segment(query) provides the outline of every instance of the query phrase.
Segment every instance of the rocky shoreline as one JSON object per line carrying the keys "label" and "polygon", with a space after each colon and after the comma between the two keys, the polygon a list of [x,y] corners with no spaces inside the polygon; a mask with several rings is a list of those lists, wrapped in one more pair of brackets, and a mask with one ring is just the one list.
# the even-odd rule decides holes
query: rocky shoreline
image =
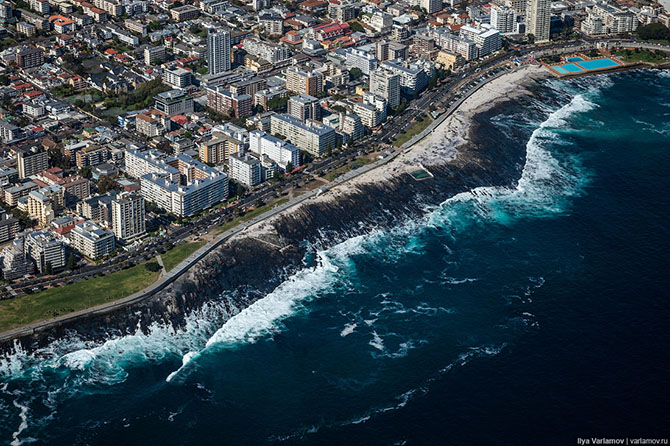
{"label": "rocky shoreline", "polygon": [[525,158],[525,146],[516,143],[522,135],[504,135],[488,122],[506,108],[511,101],[524,101],[537,83],[532,77],[524,80],[526,88],[510,90],[493,101],[477,105],[464,120],[462,115],[453,119],[468,122],[464,134],[451,149],[453,157],[432,156],[429,165],[423,153],[422,164],[434,175],[430,180],[418,181],[404,171],[377,181],[359,181],[326,199],[310,200],[304,204],[232,239],[206,256],[202,261],[165,289],[136,305],[101,315],[92,315],[0,345],[0,351],[13,352],[17,341],[24,351],[32,351],[53,341],[73,333],[85,339],[97,340],[133,332],[139,327],[145,332],[152,323],[168,323],[175,327],[184,326],[186,315],[210,301],[220,299],[223,290],[238,290],[241,297],[233,303],[237,309],[246,307],[275,288],[293,272],[302,267],[305,256],[316,244],[321,248],[331,246],[352,236],[361,234],[376,226],[390,226],[409,218],[415,218],[424,214],[427,208],[436,206],[451,196],[482,186],[515,186],[523,169]]}

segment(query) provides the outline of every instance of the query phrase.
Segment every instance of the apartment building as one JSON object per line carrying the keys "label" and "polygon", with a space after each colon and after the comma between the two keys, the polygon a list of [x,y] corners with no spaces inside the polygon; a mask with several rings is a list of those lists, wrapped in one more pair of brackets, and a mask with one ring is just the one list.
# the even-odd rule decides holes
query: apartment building
{"label": "apartment building", "polygon": [[291,92],[313,96],[317,96],[321,94],[324,88],[323,75],[321,72],[315,70],[309,71],[303,71],[296,67],[289,67],[286,72],[286,89]]}
{"label": "apartment building", "polygon": [[72,241],[72,246],[83,255],[91,259],[96,259],[110,254],[115,248],[115,240],[114,235],[111,231],[105,230],[93,222],[88,220],[76,224],[70,232]]}
{"label": "apartment building", "polygon": [[248,153],[249,152],[242,151],[231,155],[229,159],[228,170],[230,179],[235,181],[243,185],[248,188],[251,188],[261,183],[261,161]]}
{"label": "apartment building", "polygon": [[31,259],[34,263],[36,268],[39,273],[44,273],[50,270],[55,270],[65,266],[65,248],[63,242],[59,240],[51,233],[47,231],[35,231],[26,235],[24,242],[24,251],[27,257]]}
{"label": "apartment building", "polygon": [[271,117],[271,133],[281,135],[285,137],[287,141],[317,157],[320,157],[336,147],[336,138],[334,129],[326,126],[317,124],[313,122],[304,123],[297,118],[288,114],[276,114]]}
{"label": "apartment building", "polygon": [[258,155],[260,158],[267,157],[285,170],[289,162],[294,168],[300,166],[300,149],[294,145],[259,130],[254,130],[249,133],[249,147],[250,151]]}
{"label": "apartment building", "polygon": [[138,238],[146,233],[145,214],[145,207],[144,198],[137,192],[126,192],[116,196],[111,200],[112,220],[112,226],[113,232],[117,239],[125,243],[129,242]]}
{"label": "apartment building", "polygon": [[48,155],[46,151],[40,147],[36,146],[33,146],[29,148],[19,148],[15,149],[17,155],[18,173],[21,179],[31,176],[48,168]]}

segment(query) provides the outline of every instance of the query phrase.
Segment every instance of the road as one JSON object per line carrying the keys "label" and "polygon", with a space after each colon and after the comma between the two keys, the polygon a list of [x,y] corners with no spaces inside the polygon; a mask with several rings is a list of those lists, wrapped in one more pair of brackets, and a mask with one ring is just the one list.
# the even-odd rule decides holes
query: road
{"label": "road", "polygon": [[[278,194],[287,194],[292,185],[283,182],[253,191],[241,199],[236,206],[213,211],[167,233],[161,238],[147,245],[142,245],[143,250],[135,250],[111,259],[99,267],[89,266],[76,273],[66,272],[46,278],[33,279],[13,289],[19,293],[36,286],[80,280],[109,273],[154,257],[171,245],[173,240],[182,240],[205,228],[211,227],[216,219],[229,220],[233,218],[235,210],[260,200],[265,200]],[[21,336],[88,315],[100,314],[136,303],[165,288],[216,247],[254,224],[264,221],[319,194],[321,190],[315,189],[267,211],[245,223],[223,233],[191,255],[171,271],[163,275],[146,289],[120,300],[16,329],[0,334],[0,341]],[[432,105],[438,107],[451,98],[457,99],[447,110],[440,120],[453,113],[466,98],[486,83],[504,73],[498,72],[494,77],[486,77],[492,70],[500,71],[510,58],[510,54],[502,54],[486,61],[477,67],[460,73],[439,88],[425,94],[410,103],[410,107],[401,115],[394,117],[379,133],[363,139],[359,145],[387,140],[407,130],[418,116],[426,112],[427,108]],[[308,181],[310,177],[345,164],[355,158],[355,148],[321,162],[315,163],[310,170],[303,171],[291,182],[293,186],[302,181]],[[521,49],[521,57],[531,54],[539,56],[589,49],[596,43],[604,40],[595,40],[590,42],[578,41]],[[337,178],[333,183],[341,184],[391,161],[402,151],[398,150],[385,158],[346,173]],[[669,49],[669,46],[613,40],[607,40],[610,45],[635,44],[642,48]],[[429,128],[402,147],[410,146],[429,132]],[[11,296],[8,291],[3,297]]]}

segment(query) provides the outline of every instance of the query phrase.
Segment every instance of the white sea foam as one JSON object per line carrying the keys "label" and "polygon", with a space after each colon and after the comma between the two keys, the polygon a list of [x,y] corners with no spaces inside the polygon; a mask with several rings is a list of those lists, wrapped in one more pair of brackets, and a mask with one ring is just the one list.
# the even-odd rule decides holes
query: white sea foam
{"label": "white sea foam", "polygon": [[380,351],[384,351],[385,349],[384,343],[382,338],[380,337],[376,331],[373,331],[372,334],[373,338],[369,341],[369,345]]}
{"label": "white sea foam", "polygon": [[340,333],[340,337],[345,337],[351,334],[355,331],[357,327],[357,323],[348,323],[350,324],[346,324]]}
{"label": "white sea foam", "polygon": [[24,443],[19,439],[20,434],[26,429],[28,428],[28,416],[29,406],[19,403],[17,399],[13,401],[14,406],[20,410],[19,417],[21,421],[16,431],[12,433],[12,441],[10,444],[13,446],[18,446]]}

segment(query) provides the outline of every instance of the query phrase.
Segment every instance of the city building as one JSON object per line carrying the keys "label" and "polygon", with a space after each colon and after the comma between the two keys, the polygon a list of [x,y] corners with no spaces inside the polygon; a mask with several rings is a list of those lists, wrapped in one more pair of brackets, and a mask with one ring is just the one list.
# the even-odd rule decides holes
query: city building
{"label": "city building", "polygon": [[156,65],[162,63],[166,58],[166,51],[164,45],[152,46],[154,47],[149,46],[144,49],[144,61],[145,65]]}
{"label": "city building", "polygon": [[274,12],[265,12],[260,14],[258,18],[259,24],[266,34],[271,35],[283,35],[283,25],[284,21],[282,17],[278,14]]}
{"label": "city building", "polygon": [[583,21],[581,27],[582,31],[589,35],[608,34],[616,34],[633,32],[638,28],[639,24],[638,16],[631,11],[614,3],[604,1],[600,1],[585,9],[588,15],[586,20]]}
{"label": "city building", "polygon": [[15,61],[18,66],[22,68],[29,68],[33,67],[40,66],[44,63],[44,55],[41,49],[31,47],[27,47],[29,48],[24,48],[16,53]]}
{"label": "city building", "polygon": [[355,48],[349,48],[345,50],[346,65],[349,69],[358,68],[363,74],[368,75],[377,68],[378,62],[375,56],[365,51]]}
{"label": "city building", "polygon": [[55,213],[54,208],[57,206],[51,196],[41,189],[36,191],[31,191],[28,196],[26,211],[31,218],[36,219],[41,227],[47,227],[55,217]]}
{"label": "city building", "polygon": [[11,217],[5,216],[0,217],[0,243],[4,243],[13,239],[19,233],[20,229],[20,225],[18,219]]}
{"label": "city building", "polygon": [[22,179],[31,176],[48,168],[48,155],[46,151],[40,147],[36,146],[33,146],[27,149],[19,148],[21,149],[16,149],[19,179]]}
{"label": "city building", "polygon": [[[180,217],[188,217],[212,206],[227,198],[228,192],[228,176],[223,172],[183,154],[172,157],[155,158],[155,154],[149,154],[150,159],[146,166],[154,166],[153,170],[141,177],[141,193],[144,198],[171,213]],[[138,157],[142,157],[142,151]]]}
{"label": "city building", "polygon": [[289,98],[287,110],[289,114],[299,119],[303,122],[310,120],[321,120],[321,106],[318,98],[305,94],[298,94],[300,95],[293,96]]}
{"label": "city building", "polygon": [[11,206],[16,206],[21,198],[26,196],[32,191],[37,190],[40,188],[35,182],[30,181],[18,184],[14,186],[4,189],[4,198],[6,203]]}
{"label": "city building", "polygon": [[200,13],[199,9],[191,5],[184,5],[171,9],[170,12],[171,18],[176,21],[179,22],[190,20],[198,18]]}
{"label": "city building", "polygon": [[312,122],[304,123],[297,118],[288,114],[276,114],[271,117],[271,133],[274,135],[283,135],[289,143],[290,142],[302,150],[304,150],[316,157],[321,157],[329,151],[336,148],[336,138],[334,129]]}
{"label": "city building", "polygon": [[261,183],[261,161],[248,153],[248,152],[243,151],[241,152],[235,153],[230,156],[228,167],[229,178],[243,185],[248,188],[251,188]]}
{"label": "city building", "polygon": [[428,78],[423,68],[415,64],[407,64],[403,61],[399,60],[394,60],[383,62],[381,66],[391,72],[400,76],[400,85],[401,93],[408,95],[413,95],[425,89],[428,84]]}
{"label": "city building", "polygon": [[467,25],[461,27],[459,32],[461,37],[474,42],[477,48],[478,57],[483,57],[502,48],[502,41],[500,33],[497,29],[483,27],[479,28]]}
{"label": "city building", "polygon": [[323,75],[321,72],[314,70],[308,72],[302,71],[297,67],[289,67],[286,72],[286,89],[291,92],[313,96],[317,96],[322,93],[324,88]]}
{"label": "city building", "polygon": [[442,0],[419,0],[419,6],[425,10],[428,14],[431,14],[440,11],[443,7]]}
{"label": "city building", "polygon": [[242,43],[244,50],[249,54],[273,64],[286,60],[290,58],[290,53],[287,47],[271,42],[261,40],[256,37],[247,37]]}
{"label": "city building", "polygon": [[385,99],[390,107],[395,108],[400,104],[400,75],[382,67],[373,72],[370,77],[370,92],[377,96]]}
{"label": "city building", "polygon": [[0,121],[0,140],[5,143],[8,143],[20,138],[23,134],[22,130],[18,127],[8,122]]}
{"label": "city building", "polygon": [[164,82],[172,86],[177,89],[184,89],[192,84],[192,72],[183,68],[176,68],[172,69],[166,69],[164,72]]}
{"label": "city building", "polygon": [[138,192],[125,192],[118,195],[111,200],[112,218],[112,226],[113,232],[117,239],[125,243],[136,239],[146,233],[145,216],[145,206],[144,199]]}
{"label": "city building", "polygon": [[160,93],[155,96],[155,108],[171,117],[177,115],[193,113],[194,109],[193,99],[187,90],[180,90],[176,89]]}
{"label": "city building", "polygon": [[27,234],[24,240],[24,250],[27,257],[33,261],[38,272],[43,274],[61,268],[65,266],[65,248],[63,242],[59,240],[51,233],[47,231],[36,231]]}
{"label": "city building", "polygon": [[285,170],[289,162],[293,168],[300,166],[300,149],[294,145],[259,130],[254,130],[249,133],[249,147],[250,151],[258,155],[262,159],[266,156],[283,169]]}
{"label": "city building", "polygon": [[231,70],[231,35],[229,30],[223,29],[209,29],[207,36],[207,52],[208,74],[210,75],[214,75]]}
{"label": "city building", "polygon": [[516,13],[513,8],[499,5],[493,5],[491,9],[491,26],[502,34],[515,33]]}
{"label": "city building", "polygon": [[528,35],[533,34],[536,43],[540,43],[549,41],[550,37],[551,5],[551,0],[528,0],[526,11],[526,34]]}
{"label": "city building", "polygon": [[34,270],[34,265],[30,259],[26,255],[24,251],[24,241],[22,237],[18,239],[14,239],[10,245],[6,247],[0,252],[0,256],[2,259],[2,275],[5,280],[12,280],[20,278],[28,274],[32,274]]}
{"label": "city building", "polygon": [[252,114],[253,104],[253,99],[251,95],[247,94],[239,94],[233,93],[223,87],[206,88],[207,100],[207,106],[218,112],[237,118],[249,116]]}
{"label": "city building", "polygon": [[91,259],[96,259],[110,254],[115,248],[115,240],[114,235],[111,231],[105,230],[92,221],[84,221],[75,225],[70,232],[72,243],[72,247],[78,251],[83,255]]}

